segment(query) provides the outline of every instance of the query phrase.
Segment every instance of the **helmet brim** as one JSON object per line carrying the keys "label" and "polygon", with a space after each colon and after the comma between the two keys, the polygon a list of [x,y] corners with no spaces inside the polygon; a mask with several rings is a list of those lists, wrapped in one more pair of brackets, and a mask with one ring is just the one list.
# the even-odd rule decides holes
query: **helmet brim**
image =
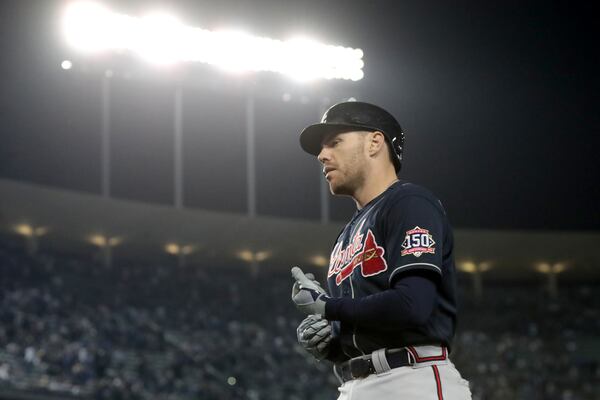
{"label": "helmet brim", "polygon": [[325,138],[329,135],[353,131],[378,130],[375,128],[359,125],[328,123],[318,123],[307,127],[300,133],[300,144],[303,150],[308,153],[317,156],[321,151],[322,145]]}

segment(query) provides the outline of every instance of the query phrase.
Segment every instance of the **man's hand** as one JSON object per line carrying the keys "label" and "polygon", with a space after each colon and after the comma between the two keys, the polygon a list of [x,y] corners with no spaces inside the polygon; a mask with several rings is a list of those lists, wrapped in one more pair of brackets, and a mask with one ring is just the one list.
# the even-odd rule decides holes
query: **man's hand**
{"label": "man's hand", "polygon": [[328,354],[330,349],[329,345],[332,338],[331,324],[319,315],[310,315],[301,322],[297,329],[297,338],[300,345],[318,360],[324,359]]}
{"label": "man's hand", "polygon": [[325,307],[327,296],[326,292],[316,280],[314,280],[314,277],[305,275],[299,267],[293,267],[291,271],[292,276],[295,280],[292,290],[292,300],[300,311],[308,315],[318,314],[323,316],[325,313]]}

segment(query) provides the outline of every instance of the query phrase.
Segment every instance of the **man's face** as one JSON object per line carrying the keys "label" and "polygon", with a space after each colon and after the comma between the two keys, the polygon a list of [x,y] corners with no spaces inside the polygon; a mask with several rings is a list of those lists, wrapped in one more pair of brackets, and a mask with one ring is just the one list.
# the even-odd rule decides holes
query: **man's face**
{"label": "man's face", "polygon": [[352,196],[360,186],[364,185],[365,177],[366,157],[364,148],[365,144],[365,132],[346,132],[325,137],[322,144],[321,151],[318,156],[318,160],[323,164],[323,172],[327,181],[328,181],[331,193],[335,195],[347,195]]}

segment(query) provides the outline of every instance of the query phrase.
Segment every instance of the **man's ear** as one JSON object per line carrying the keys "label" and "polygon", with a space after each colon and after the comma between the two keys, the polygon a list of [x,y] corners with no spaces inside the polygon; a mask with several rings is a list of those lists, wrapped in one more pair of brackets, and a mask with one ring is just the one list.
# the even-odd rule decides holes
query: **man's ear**
{"label": "man's ear", "polygon": [[369,132],[368,140],[369,142],[369,155],[373,156],[385,148],[385,138],[383,133],[379,131]]}

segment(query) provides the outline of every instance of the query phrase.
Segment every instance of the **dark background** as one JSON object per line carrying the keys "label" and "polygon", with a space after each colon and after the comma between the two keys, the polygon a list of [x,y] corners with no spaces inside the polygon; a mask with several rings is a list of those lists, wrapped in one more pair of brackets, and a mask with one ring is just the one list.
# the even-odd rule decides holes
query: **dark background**
{"label": "dark background", "polygon": [[[365,77],[362,81],[296,83],[267,72],[244,77],[231,76],[208,66],[181,66],[166,70],[146,65],[130,56],[86,58],[66,47],[60,32],[60,15],[66,1],[19,1],[0,3],[0,75],[3,79],[0,94],[0,177],[100,194],[101,85],[105,69],[115,72],[111,82],[111,110],[112,196],[166,204],[173,203],[173,93],[176,85],[182,85],[184,93],[183,119],[185,206],[245,213],[246,201],[245,101],[250,91],[256,99],[257,202],[259,215],[319,219],[319,165],[298,147],[299,129],[318,120],[326,97],[330,104],[351,96],[383,106],[393,113],[406,131],[406,152],[402,177],[430,188],[442,199],[456,228],[521,229],[600,229],[597,153],[600,122],[598,115],[598,29],[591,2],[484,2],[306,1],[284,2],[257,0],[238,2],[232,1],[112,2],[112,10],[137,15],[156,7],[172,11],[188,24],[205,28],[236,27],[257,34],[282,39],[299,32],[329,43],[364,49]],[[354,210],[349,199],[331,199],[333,219],[344,221]],[[73,59],[74,69],[65,72],[59,67],[62,59]],[[283,92],[292,94],[290,102],[282,102]]]}

